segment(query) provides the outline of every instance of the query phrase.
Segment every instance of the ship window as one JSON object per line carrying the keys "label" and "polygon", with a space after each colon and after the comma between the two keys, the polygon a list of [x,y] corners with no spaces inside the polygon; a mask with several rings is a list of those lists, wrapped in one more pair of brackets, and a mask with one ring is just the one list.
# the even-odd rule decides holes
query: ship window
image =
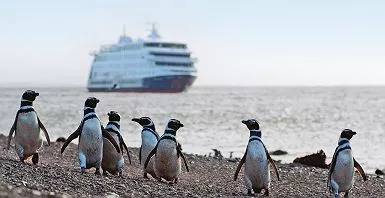
{"label": "ship window", "polygon": [[168,43],[167,43],[144,43],[144,46],[149,47],[156,47],[171,48],[185,49],[187,48],[185,44]]}
{"label": "ship window", "polygon": [[190,67],[193,65],[190,63],[179,63],[163,62],[155,62],[156,65],[163,66],[173,66],[186,67]]}
{"label": "ship window", "polygon": [[190,54],[178,54],[164,53],[154,52],[150,52],[151,55],[160,56],[165,56],[180,57],[190,57]]}

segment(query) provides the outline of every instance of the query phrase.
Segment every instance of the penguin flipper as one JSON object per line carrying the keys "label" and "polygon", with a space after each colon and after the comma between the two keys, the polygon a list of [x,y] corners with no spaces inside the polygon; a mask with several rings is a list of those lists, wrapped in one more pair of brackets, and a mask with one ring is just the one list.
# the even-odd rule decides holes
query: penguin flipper
{"label": "penguin flipper", "polygon": [[9,150],[11,141],[13,134],[14,133],[16,129],[17,119],[19,112],[16,114],[15,120],[11,128],[8,136],[7,149],[8,150]]}
{"label": "penguin flipper", "polygon": [[151,158],[156,152],[157,151],[158,143],[153,150],[149,153],[146,160],[144,164],[144,168],[146,169]]}
{"label": "penguin flipper", "polygon": [[331,180],[331,176],[334,170],[336,164],[336,160],[337,156],[336,155],[338,147],[335,149],[335,150],[332,160],[329,170],[327,184],[327,189],[328,187],[330,192],[331,189],[329,187]]}
{"label": "penguin flipper", "polygon": [[236,171],[234,175],[234,181],[238,180],[237,179],[237,177],[241,168],[245,162],[246,157],[247,153],[247,148],[246,151],[244,155],[238,165]]}
{"label": "penguin flipper", "polygon": [[110,141],[113,145],[118,153],[120,153],[120,151],[119,146],[115,140],[108,132],[108,131],[103,128],[103,126],[101,126],[102,132],[102,136]]}
{"label": "penguin flipper", "polygon": [[141,158],[142,146],[140,146],[139,153],[139,162],[141,165]]}
{"label": "penguin flipper", "polygon": [[271,165],[272,165],[275,172],[277,176],[278,182],[280,179],[280,178],[278,170],[274,161],[271,157],[269,153],[267,152],[266,151],[267,157],[268,159]]}
{"label": "penguin flipper", "polygon": [[47,131],[45,127],[40,120],[38,116],[37,116],[39,127],[41,128],[45,135],[46,139],[48,143],[49,146],[51,144],[49,136]]}
{"label": "penguin flipper", "polygon": [[367,177],[363,169],[360,164],[356,161],[354,157],[353,158],[354,162],[354,166],[358,171],[362,177],[365,182],[367,179]]}
{"label": "penguin flipper", "polygon": [[131,161],[131,157],[130,154],[128,150],[128,148],[124,141],[122,137],[121,138],[120,142],[122,153],[123,155],[123,151],[122,146],[123,146],[127,153],[130,165],[131,163],[132,165]]}
{"label": "penguin flipper", "polygon": [[182,157],[182,159],[184,162],[187,172],[189,172],[189,168],[188,167],[187,162],[182,152],[181,151],[180,147],[177,146],[177,151],[178,155]]}
{"label": "penguin flipper", "polygon": [[82,126],[83,123],[81,123],[77,130],[70,135],[67,139],[63,145],[61,149],[61,153],[63,153],[65,149],[71,141],[75,139],[80,136],[81,132]]}

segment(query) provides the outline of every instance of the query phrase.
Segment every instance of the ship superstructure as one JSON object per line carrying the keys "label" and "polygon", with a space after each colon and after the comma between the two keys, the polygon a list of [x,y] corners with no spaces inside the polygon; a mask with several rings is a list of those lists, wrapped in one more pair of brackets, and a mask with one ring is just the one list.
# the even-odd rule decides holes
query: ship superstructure
{"label": "ship superstructure", "polygon": [[159,34],[154,24],[151,31],[147,39],[140,39],[134,40],[127,36],[125,32],[121,35],[117,44],[107,45],[101,46],[99,51],[91,53],[94,57],[91,67],[87,87],[89,91],[104,91],[143,92],[180,92],[184,91],[192,85],[197,76],[197,71],[194,65],[197,59],[191,57],[191,53],[188,49],[186,44],[182,43],[164,41]]}

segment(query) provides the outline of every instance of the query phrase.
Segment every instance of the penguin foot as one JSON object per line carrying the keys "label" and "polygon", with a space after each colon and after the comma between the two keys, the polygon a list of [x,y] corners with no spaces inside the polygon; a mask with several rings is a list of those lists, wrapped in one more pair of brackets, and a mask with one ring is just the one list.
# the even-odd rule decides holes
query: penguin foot
{"label": "penguin foot", "polygon": [[145,174],[144,172],[143,176],[145,179],[149,179],[146,172]]}
{"label": "penguin foot", "polygon": [[103,170],[103,174],[102,175],[106,177],[108,176],[107,171]]}
{"label": "penguin foot", "polygon": [[334,198],[340,198],[339,193],[335,193],[337,194],[334,194]]}
{"label": "penguin foot", "polygon": [[253,195],[250,188],[249,190],[248,188],[247,193],[248,196],[253,196]]}
{"label": "penguin foot", "polygon": [[36,154],[33,154],[32,161],[34,165],[38,164],[39,158],[39,157],[38,153],[34,153]]}
{"label": "penguin foot", "polygon": [[24,163],[24,157],[20,157],[19,160],[20,158],[20,163],[21,161],[24,165],[25,161]]}
{"label": "penguin foot", "polygon": [[346,191],[344,195],[344,197],[348,198],[349,196],[349,191]]}
{"label": "penguin foot", "polygon": [[123,178],[123,173],[121,169],[119,172],[119,177],[122,178]]}
{"label": "penguin foot", "polygon": [[257,194],[261,193],[261,190],[263,189],[257,188],[253,188],[254,193]]}
{"label": "penguin foot", "polygon": [[265,190],[264,196],[269,196],[269,191],[270,190],[266,189]]}
{"label": "penguin foot", "polygon": [[178,178],[175,178],[173,182],[176,184],[178,183]]}
{"label": "penguin foot", "polygon": [[86,168],[82,167],[81,168],[81,174],[84,174],[86,172]]}
{"label": "penguin foot", "polygon": [[99,168],[96,168],[96,170],[94,174],[99,175],[101,175],[100,170]]}

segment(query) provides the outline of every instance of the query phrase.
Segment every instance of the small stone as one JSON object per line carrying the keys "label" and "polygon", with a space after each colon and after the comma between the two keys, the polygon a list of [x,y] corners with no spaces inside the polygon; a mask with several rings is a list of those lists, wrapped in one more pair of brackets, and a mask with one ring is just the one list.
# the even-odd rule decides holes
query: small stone
{"label": "small stone", "polygon": [[32,194],[36,196],[41,196],[42,194],[40,191],[36,190],[32,190]]}
{"label": "small stone", "polygon": [[113,192],[108,192],[106,196],[108,198],[114,198],[119,197],[119,195]]}

